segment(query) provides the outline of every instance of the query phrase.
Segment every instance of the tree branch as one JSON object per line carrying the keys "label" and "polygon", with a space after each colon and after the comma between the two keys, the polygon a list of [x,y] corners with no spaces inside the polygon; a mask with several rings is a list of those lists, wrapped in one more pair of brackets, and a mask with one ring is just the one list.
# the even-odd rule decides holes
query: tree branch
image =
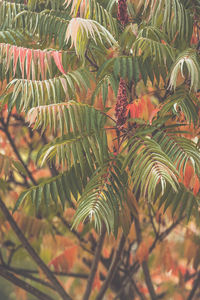
{"label": "tree branch", "polygon": [[15,285],[21,288],[31,294],[37,297],[37,299],[42,300],[53,300],[53,298],[44,293],[32,286],[26,282],[20,279],[11,273],[7,271],[6,271],[4,267],[0,266],[0,276],[1,276],[7,280],[11,282]]}
{"label": "tree branch", "polygon": [[55,289],[52,285],[45,281],[39,278],[35,277],[30,273],[26,272],[20,272],[16,269],[11,267],[8,266],[10,265],[0,265],[0,267],[3,267],[5,270],[6,271],[17,274],[18,275],[22,276],[26,278],[36,282],[40,284],[50,288],[55,291]]}
{"label": "tree branch", "polygon": [[88,300],[91,292],[92,291],[92,287],[95,277],[98,266],[99,260],[100,262],[101,254],[101,250],[102,250],[105,237],[106,231],[105,225],[103,225],[102,232],[99,238],[99,240],[96,249],[94,259],[92,263],[91,272],[88,279],[87,285],[84,296],[83,295],[83,300]]}
{"label": "tree branch", "polygon": [[[153,285],[149,270],[147,261],[143,261],[142,263],[142,267],[145,279],[146,284],[151,298],[152,300],[156,300],[157,298]],[[141,230],[139,221],[136,217],[135,220],[135,227],[137,239],[138,241],[138,245],[140,244],[142,240],[142,237]]]}
{"label": "tree branch", "polygon": [[108,273],[104,282],[101,288],[99,293],[96,298],[96,300],[102,300],[106,291],[107,290],[112,279],[117,269],[117,267],[120,261],[120,257],[124,246],[126,241],[124,234],[122,233],[119,244],[114,255],[112,262],[109,269]]}
{"label": "tree branch", "polygon": [[1,122],[4,127],[4,130],[3,130],[7,137],[14,152],[21,163],[26,171],[30,179],[34,185],[38,185],[37,184],[34,178],[29,170],[27,166],[24,162],[12,138],[9,131],[8,132],[7,124],[4,123],[2,119]]}
{"label": "tree branch", "polygon": [[[6,268],[7,270],[16,274],[21,275],[27,276],[27,274],[37,274],[40,272],[37,270],[32,270],[21,268],[11,267],[5,264],[2,264],[2,266],[6,266]],[[84,273],[74,273],[58,272],[51,272],[55,275],[58,276],[67,277],[71,277],[83,279],[88,279],[89,275]]]}
{"label": "tree branch", "polygon": [[33,259],[38,266],[43,272],[47,277],[63,300],[71,300],[71,298],[66,292],[57,279],[42,260],[31,246],[30,244],[20,229],[12,216],[9,211],[0,197],[0,207],[5,217],[13,230],[22,244],[29,254]]}
{"label": "tree branch", "polygon": [[194,297],[196,293],[198,287],[200,287],[200,271],[195,281],[194,282],[193,287],[187,299],[188,300],[192,300]]}

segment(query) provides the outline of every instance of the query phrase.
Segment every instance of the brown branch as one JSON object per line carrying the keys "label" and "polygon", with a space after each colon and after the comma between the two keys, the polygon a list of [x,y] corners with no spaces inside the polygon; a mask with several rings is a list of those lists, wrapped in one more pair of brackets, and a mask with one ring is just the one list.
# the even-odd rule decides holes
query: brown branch
{"label": "brown branch", "polygon": [[0,197],[0,207],[6,219],[22,244],[34,261],[47,277],[63,300],[71,300],[71,298],[66,292],[62,286],[54,275],[49,269],[43,261],[32,247],[20,229],[12,216],[9,211]]}
{"label": "brown branch", "polygon": [[199,286],[200,288],[200,271],[199,273],[196,280],[194,282],[193,287],[187,299],[188,300],[192,300],[194,297],[198,288]]}
{"label": "brown branch", "polygon": [[[7,266],[5,267],[10,271],[19,275],[23,275],[27,276],[27,274],[37,274],[40,272],[37,270],[33,270],[22,268],[11,267],[6,265],[7,264],[2,264],[2,266]],[[84,273],[74,273],[58,272],[52,272],[53,274],[57,276],[68,277],[72,277],[82,279],[88,279],[89,275]]]}
{"label": "brown branch", "polygon": [[140,298],[142,300],[146,300],[146,298],[144,294],[140,291],[136,284],[134,280],[130,275],[129,278],[136,292]]}
{"label": "brown branch", "polygon": [[11,282],[15,285],[21,288],[31,294],[37,297],[38,300],[53,300],[53,298],[44,293],[32,286],[26,282],[20,279],[11,273],[7,271],[1,266],[0,267],[0,276],[1,276],[7,280]]}
{"label": "brown branch", "polygon": [[94,281],[98,266],[98,264],[100,260],[101,256],[101,252],[102,250],[105,237],[106,231],[105,225],[103,225],[102,231],[98,241],[97,246],[95,252],[94,260],[93,260],[90,274],[88,280],[87,285],[83,298],[83,300],[88,300],[92,290],[92,286]]}
{"label": "brown branch", "polygon": [[77,231],[72,228],[71,224],[68,223],[66,219],[65,221],[65,218],[59,213],[57,213],[58,218],[59,218],[65,227],[77,237],[80,242],[82,242],[86,243],[86,242],[80,235]]}
{"label": "brown branch", "polygon": [[2,120],[1,121],[2,125],[4,126],[4,130],[3,130],[10,143],[11,147],[12,147],[14,152],[21,163],[26,171],[30,179],[34,185],[38,185],[37,184],[34,178],[29,170],[27,166],[24,162],[12,138],[9,131],[8,130],[7,124]]}
{"label": "brown branch", "polygon": [[35,277],[30,273],[26,272],[20,272],[15,269],[16,268],[9,267],[9,265],[0,265],[0,267],[4,268],[5,271],[19,275],[36,282],[40,284],[50,288],[54,290],[56,289],[52,286],[52,285],[45,281],[39,278]]}
{"label": "brown branch", "polygon": [[162,242],[171,232],[176,226],[180,224],[180,222],[186,217],[184,216],[176,220],[176,222],[175,222],[163,232],[158,236],[155,239],[152,245],[149,249],[149,253],[151,253],[155,247],[157,243],[158,242]]}
{"label": "brown branch", "polygon": [[153,217],[152,212],[152,206],[148,201],[148,205],[147,203],[148,207],[148,209],[150,221],[156,238],[157,237],[158,237],[159,234],[157,230],[156,229],[156,228]]}
{"label": "brown branch", "polygon": [[[91,65],[91,66],[95,67],[94,68],[93,72],[96,72],[99,68],[95,61],[93,61],[89,58],[88,54],[88,50],[89,48],[87,48],[85,53],[85,57]],[[88,47],[89,47],[89,43],[88,42]]]}
{"label": "brown branch", "polygon": [[122,233],[119,244],[114,255],[112,262],[109,269],[108,273],[104,282],[101,288],[99,293],[96,298],[96,300],[102,300],[106,291],[107,290],[112,279],[115,274],[117,267],[120,262],[120,257],[124,247],[126,240],[124,234]]}
{"label": "brown branch", "polygon": [[[156,295],[152,281],[149,270],[147,261],[143,261],[142,263],[142,267],[145,279],[145,282],[147,286],[150,296],[152,300],[156,300],[157,299],[157,295]],[[135,220],[135,226],[136,234],[138,242],[138,246],[140,244],[142,240],[142,237],[141,230],[139,221],[136,217]]]}

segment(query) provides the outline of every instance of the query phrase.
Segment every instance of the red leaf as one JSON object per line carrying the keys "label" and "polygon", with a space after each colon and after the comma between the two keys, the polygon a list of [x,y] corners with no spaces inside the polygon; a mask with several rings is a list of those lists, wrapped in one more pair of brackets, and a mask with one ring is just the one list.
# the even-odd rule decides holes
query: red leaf
{"label": "red leaf", "polygon": [[30,77],[30,70],[32,58],[32,49],[28,49],[27,51],[26,62],[26,66],[27,78],[29,81]]}
{"label": "red leaf", "polygon": [[152,123],[153,118],[157,115],[158,111],[160,111],[160,108],[157,108],[153,109],[153,110],[150,115],[149,118],[149,122],[151,126]]}
{"label": "red leaf", "polygon": [[43,51],[39,50],[39,54],[40,64],[41,75],[43,80],[45,79],[45,70],[44,61],[45,53]]}
{"label": "red leaf", "polygon": [[6,48],[7,52],[6,50],[7,62],[7,68],[6,73],[8,71],[10,64],[11,58],[13,53],[13,49],[11,46],[11,49],[9,44],[7,44],[7,50]]}
{"label": "red leaf", "polygon": [[53,57],[56,64],[56,65],[61,73],[67,74],[66,73],[61,62],[62,58],[62,54],[60,52],[56,51],[52,51],[51,53]]}
{"label": "red leaf", "polygon": [[64,252],[63,252],[52,260],[50,261],[49,265],[54,267],[54,270],[58,272],[60,271],[65,272],[69,272],[73,266],[74,263],[77,255],[77,248],[79,248],[75,245],[76,246],[67,247]]}
{"label": "red leaf", "polygon": [[184,184],[188,189],[190,186],[190,182],[194,174],[194,170],[192,166],[190,165],[192,164],[187,163],[184,176]]}
{"label": "red leaf", "polygon": [[196,196],[198,194],[200,187],[200,183],[198,178],[196,174],[195,176],[195,180],[193,190],[194,195]]}
{"label": "red leaf", "polygon": [[99,273],[101,272],[97,271],[95,276],[92,288],[94,291],[95,288],[99,291],[101,287],[100,274]]}
{"label": "red leaf", "polygon": [[19,48],[16,46],[12,46],[13,50],[13,75],[15,75],[16,71],[17,64],[19,56]]}
{"label": "red leaf", "polygon": [[22,78],[24,78],[24,68],[25,58],[27,53],[27,49],[25,48],[20,47],[20,58],[19,56],[20,61],[20,65],[22,74]]}

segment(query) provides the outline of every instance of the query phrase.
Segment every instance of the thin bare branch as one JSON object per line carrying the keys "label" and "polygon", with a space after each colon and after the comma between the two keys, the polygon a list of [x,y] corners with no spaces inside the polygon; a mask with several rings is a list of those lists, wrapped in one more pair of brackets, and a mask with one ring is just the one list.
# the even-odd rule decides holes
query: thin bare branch
{"label": "thin bare branch", "polygon": [[101,252],[102,250],[105,237],[106,231],[105,224],[102,229],[101,235],[100,235],[98,243],[96,249],[94,259],[92,263],[91,271],[88,280],[87,285],[83,298],[83,300],[88,300],[92,290],[92,286],[94,281],[98,266],[98,264],[100,260],[101,256]]}
{"label": "thin bare branch", "polygon": [[17,236],[19,240],[20,240],[24,247],[35,262],[47,277],[63,300],[71,300],[71,298],[66,292],[62,286],[54,275],[49,269],[36,252],[32,247],[20,229],[1,198],[0,196],[0,207],[6,219]]}

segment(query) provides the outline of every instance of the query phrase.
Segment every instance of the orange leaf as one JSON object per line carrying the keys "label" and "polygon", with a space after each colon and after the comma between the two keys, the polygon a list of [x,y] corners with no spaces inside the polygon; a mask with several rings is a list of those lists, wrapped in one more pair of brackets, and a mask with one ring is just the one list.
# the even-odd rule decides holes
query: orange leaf
{"label": "orange leaf", "polygon": [[58,271],[65,272],[69,272],[73,266],[77,255],[77,248],[78,246],[74,245],[76,246],[69,247],[64,250],[64,252],[63,252],[52,260],[50,261],[49,266],[53,265],[55,271],[60,272]]}
{"label": "orange leaf", "polygon": [[30,69],[32,57],[32,49],[28,49],[27,51],[26,62],[26,68],[27,78],[29,81],[30,77]]}
{"label": "orange leaf", "polygon": [[141,265],[142,263],[143,262],[148,260],[149,252],[149,248],[147,243],[145,242],[147,241],[143,241],[139,246],[136,253],[136,257]]}
{"label": "orange leaf", "polygon": [[95,288],[99,291],[101,287],[100,274],[99,273],[101,272],[97,271],[95,276],[92,288],[94,291]]}

